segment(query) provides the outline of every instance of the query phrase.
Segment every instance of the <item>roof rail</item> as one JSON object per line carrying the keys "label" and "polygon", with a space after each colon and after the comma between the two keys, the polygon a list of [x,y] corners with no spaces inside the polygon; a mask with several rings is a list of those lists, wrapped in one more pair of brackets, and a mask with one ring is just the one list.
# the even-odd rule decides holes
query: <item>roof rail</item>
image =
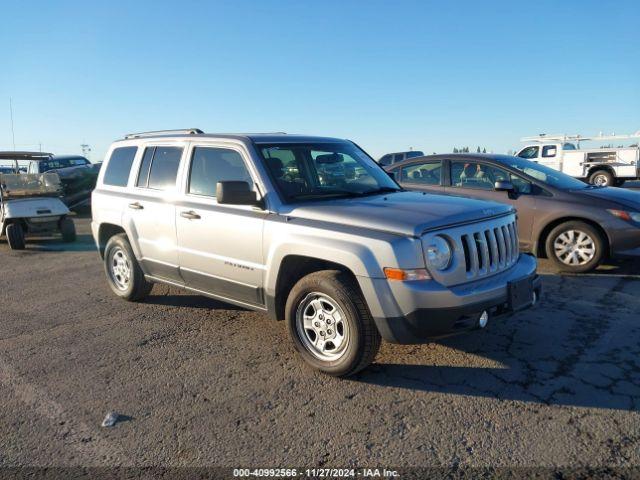
{"label": "roof rail", "polygon": [[125,139],[129,139],[136,138],[153,136],[168,135],[189,134],[193,135],[198,134],[203,134],[204,132],[197,128],[193,128],[189,129],[176,129],[164,130],[152,131],[136,133],[128,134],[124,136]]}

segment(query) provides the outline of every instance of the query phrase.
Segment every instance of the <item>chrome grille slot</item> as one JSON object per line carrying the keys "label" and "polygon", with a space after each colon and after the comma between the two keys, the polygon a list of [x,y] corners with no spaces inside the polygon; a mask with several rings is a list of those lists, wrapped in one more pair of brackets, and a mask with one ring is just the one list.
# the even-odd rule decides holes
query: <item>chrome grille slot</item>
{"label": "chrome grille slot", "polygon": [[456,285],[484,278],[508,269],[518,261],[519,253],[516,218],[514,214],[509,214],[499,217],[472,224],[426,233],[423,237],[423,245],[428,245],[431,237],[438,235],[448,238],[453,248],[453,260],[450,267],[444,271],[431,271],[432,276],[438,281],[445,285]]}

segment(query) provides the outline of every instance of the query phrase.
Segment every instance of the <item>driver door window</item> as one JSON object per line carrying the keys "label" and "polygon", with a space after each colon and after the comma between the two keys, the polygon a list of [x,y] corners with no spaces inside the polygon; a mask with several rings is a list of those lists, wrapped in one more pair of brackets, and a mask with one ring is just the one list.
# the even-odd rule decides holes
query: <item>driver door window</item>
{"label": "driver door window", "polygon": [[509,181],[509,174],[503,170],[489,165],[476,162],[467,162],[455,161],[451,163],[451,184],[453,187],[485,190],[494,190],[494,184],[498,181]]}
{"label": "driver door window", "polygon": [[216,197],[217,189],[217,183],[221,181],[243,181],[248,183],[252,187],[253,183],[250,175],[240,154],[233,150],[220,148],[198,147],[194,147],[192,157],[192,161],[190,166],[188,192],[190,194],[212,197]]}
{"label": "driver door window", "polygon": [[531,146],[522,150],[518,155],[518,157],[533,160],[538,158],[539,150],[539,146]]}

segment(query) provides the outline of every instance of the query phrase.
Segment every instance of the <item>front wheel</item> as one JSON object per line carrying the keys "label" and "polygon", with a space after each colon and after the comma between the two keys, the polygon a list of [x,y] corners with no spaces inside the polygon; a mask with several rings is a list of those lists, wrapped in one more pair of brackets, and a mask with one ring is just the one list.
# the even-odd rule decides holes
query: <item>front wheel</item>
{"label": "front wheel", "polygon": [[125,234],[119,234],[110,238],[105,247],[104,260],[105,271],[109,285],[114,293],[118,296],[128,301],[139,301],[144,299],[151,291],[153,284],[147,281],[135,257],[130,244]]}
{"label": "front wheel", "polygon": [[59,228],[62,235],[63,242],[70,243],[76,241],[76,232],[75,225],[72,219],[68,217],[64,217],[60,222]]}
{"label": "front wheel", "polygon": [[293,287],[286,302],[285,315],[289,333],[294,345],[305,361],[315,368],[334,376],[347,376],[352,375],[368,366],[373,360],[379,349],[381,338],[364,300],[354,280],[343,272],[328,270],[313,273],[304,277]]}
{"label": "front wheel", "polygon": [[552,230],[547,238],[546,245],[546,255],[564,271],[579,273],[585,272],[595,269],[602,261],[605,256],[605,247],[606,243],[599,231],[587,223],[576,221],[570,221],[559,225]]}
{"label": "front wheel", "polygon": [[7,239],[10,249],[15,250],[25,250],[25,237],[24,230],[21,224],[17,223],[11,223],[6,228],[6,233]]}

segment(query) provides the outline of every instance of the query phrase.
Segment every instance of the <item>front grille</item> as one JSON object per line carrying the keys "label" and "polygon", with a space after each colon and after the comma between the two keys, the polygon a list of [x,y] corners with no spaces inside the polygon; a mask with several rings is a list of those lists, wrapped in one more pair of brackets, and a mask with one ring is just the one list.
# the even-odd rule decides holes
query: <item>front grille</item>
{"label": "front grille", "polygon": [[453,251],[453,258],[448,268],[442,271],[430,268],[430,273],[434,279],[443,285],[450,286],[459,285],[483,279],[511,268],[518,262],[519,254],[516,217],[513,212],[500,217],[483,220],[475,223],[444,228],[426,232],[421,238],[425,255],[435,236],[440,236],[448,239]]}
{"label": "front grille", "polygon": [[516,222],[515,221],[497,227],[484,229],[470,233],[463,234],[460,238],[464,253],[465,270],[469,279],[481,277],[507,269],[517,261],[519,252]]}

